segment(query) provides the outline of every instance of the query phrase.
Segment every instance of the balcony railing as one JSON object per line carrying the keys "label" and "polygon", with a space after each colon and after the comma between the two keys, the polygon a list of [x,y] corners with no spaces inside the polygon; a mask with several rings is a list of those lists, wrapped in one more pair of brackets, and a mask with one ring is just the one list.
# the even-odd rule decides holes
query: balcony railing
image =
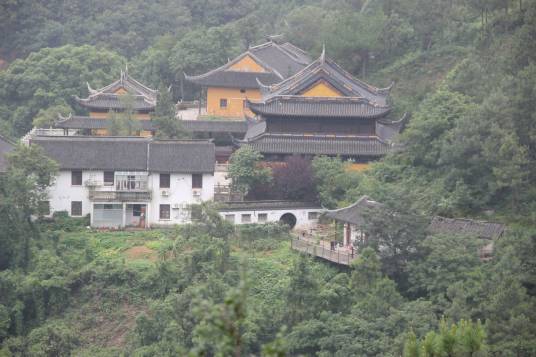
{"label": "balcony railing", "polygon": [[337,264],[349,266],[353,260],[357,259],[357,255],[353,253],[345,252],[337,249],[333,250],[325,247],[323,243],[328,243],[326,242],[320,242],[320,244],[314,242],[307,239],[294,238],[291,242],[291,248],[298,251],[309,255],[327,260]]}
{"label": "balcony railing", "polygon": [[103,190],[89,189],[89,199],[93,201],[114,202],[118,201],[122,202],[133,201],[131,202],[150,201],[151,199],[151,191],[118,191],[108,190],[110,191]]}
{"label": "balcony railing", "polygon": [[85,185],[89,190],[89,199],[95,201],[101,201],[105,202],[118,201],[122,202],[129,201],[151,201],[151,192],[148,183],[148,176],[144,173],[140,174],[134,173],[116,173],[114,182],[106,185],[102,182],[93,180],[86,180]]}

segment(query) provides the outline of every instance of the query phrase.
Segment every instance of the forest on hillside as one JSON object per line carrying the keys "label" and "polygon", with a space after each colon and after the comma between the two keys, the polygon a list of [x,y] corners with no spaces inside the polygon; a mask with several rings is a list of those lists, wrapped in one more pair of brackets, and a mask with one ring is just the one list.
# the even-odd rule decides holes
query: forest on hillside
{"label": "forest on hillside", "polygon": [[[174,100],[197,98],[197,90],[183,82],[183,74],[199,74],[227,62],[250,45],[264,42],[267,35],[279,35],[316,56],[325,45],[327,55],[359,78],[381,88],[395,82],[392,94],[394,120],[407,111],[411,117],[398,143],[402,150],[391,153],[362,173],[350,172],[339,158],[319,157],[288,176],[295,176],[293,191],[313,195],[325,208],[343,207],[365,194],[385,205],[368,228],[370,239],[356,263],[347,270],[295,254],[289,248],[289,234],[284,227],[268,225],[234,227],[221,220],[211,207],[204,207],[203,220],[169,231],[129,232],[98,232],[86,229],[87,222],[58,215],[52,221],[31,219],[40,215],[39,203],[58,168],[36,147],[20,147],[10,155],[10,170],[0,177],[0,356],[9,356],[381,356],[536,356],[536,0],[293,0],[214,0],[192,1],[173,0],[55,1],[7,0],[0,3],[0,134],[15,140],[31,129],[33,120],[71,112],[84,114],[71,97],[87,95],[86,81],[94,88],[110,83],[127,64],[131,75],[153,87],[171,86]],[[424,220],[434,214],[498,221],[508,226],[489,262],[478,259],[479,242],[466,236],[426,234]]]}

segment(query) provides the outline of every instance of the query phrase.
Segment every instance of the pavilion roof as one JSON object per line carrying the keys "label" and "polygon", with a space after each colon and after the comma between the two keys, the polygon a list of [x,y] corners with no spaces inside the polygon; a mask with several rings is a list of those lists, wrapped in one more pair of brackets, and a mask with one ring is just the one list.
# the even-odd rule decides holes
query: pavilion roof
{"label": "pavilion roof", "polygon": [[152,89],[144,85],[129,75],[127,70],[122,70],[119,80],[99,89],[94,89],[87,83],[89,94],[88,98],[80,98],[75,96],[76,101],[81,105],[87,108],[94,109],[122,109],[124,106],[120,99],[121,94],[115,93],[120,89],[124,89],[134,97],[134,110],[152,110],[156,107],[157,94],[157,90]]}
{"label": "pavilion roof", "polygon": [[380,206],[380,203],[370,200],[368,196],[362,196],[360,199],[350,206],[338,209],[330,210],[325,213],[325,216],[340,222],[348,223],[360,226],[364,224],[365,220],[364,215],[366,211],[374,208]]}

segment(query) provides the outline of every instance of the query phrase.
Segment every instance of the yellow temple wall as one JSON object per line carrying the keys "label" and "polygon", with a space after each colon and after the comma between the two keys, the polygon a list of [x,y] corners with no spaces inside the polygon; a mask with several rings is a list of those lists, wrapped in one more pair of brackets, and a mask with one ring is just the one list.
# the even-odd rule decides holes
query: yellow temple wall
{"label": "yellow temple wall", "polygon": [[314,97],[338,97],[343,96],[341,93],[328,84],[322,81],[317,83],[302,93],[301,95],[305,96]]}
{"label": "yellow temple wall", "polygon": [[228,68],[227,70],[237,71],[250,72],[266,72],[266,69],[259,64],[252,58],[250,56],[246,56]]}
{"label": "yellow temple wall", "polygon": [[[207,90],[207,114],[217,116],[233,118],[244,118],[244,100],[247,99],[257,100],[261,98],[260,90],[256,89],[246,89],[244,93],[241,93],[239,88],[227,88],[209,87]],[[227,108],[220,108],[220,99],[227,99]],[[247,114],[251,115],[251,111],[247,110]]]}

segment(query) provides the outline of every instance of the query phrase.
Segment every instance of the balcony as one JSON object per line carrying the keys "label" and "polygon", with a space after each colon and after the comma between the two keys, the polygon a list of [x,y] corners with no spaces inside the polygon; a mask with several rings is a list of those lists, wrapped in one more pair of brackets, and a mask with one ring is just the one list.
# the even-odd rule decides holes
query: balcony
{"label": "balcony", "polygon": [[107,184],[91,180],[86,181],[85,184],[89,191],[89,199],[93,201],[110,202],[142,202],[151,200],[151,192],[148,183],[148,175],[145,173],[124,173],[116,173],[114,181]]}
{"label": "balcony", "polygon": [[93,201],[108,202],[145,202],[151,200],[151,191],[111,191],[91,189],[89,191],[89,199]]}

